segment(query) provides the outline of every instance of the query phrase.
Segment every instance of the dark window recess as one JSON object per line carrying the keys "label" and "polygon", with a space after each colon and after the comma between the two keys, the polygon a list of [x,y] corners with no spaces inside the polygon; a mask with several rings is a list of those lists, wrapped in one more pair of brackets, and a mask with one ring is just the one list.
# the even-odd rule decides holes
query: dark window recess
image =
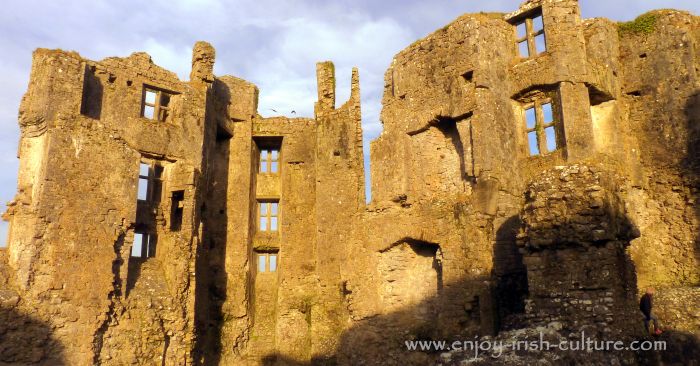
{"label": "dark window recess", "polygon": [[171,100],[173,96],[173,93],[145,86],[143,91],[141,116],[146,118],[164,122],[169,122],[171,118]]}
{"label": "dark window recess", "polygon": [[156,253],[157,239],[157,235],[148,233],[140,233],[138,232],[134,234],[134,239],[131,252],[131,257],[138,258],[144,258],[155,257]]}
{"label": "dark window recess", "polygon": [[103,86],[101,80],[96,75],[96,70],[95,66],[86,66],[84,76],[83,91],[82,95],[81,108],[80,112],[81,114],[94,119],[100,119],[101,113],[103,94]]}
{"label": "dark window recess", "polygon": [[182,225],[184,205],[184,191],[173,191],[172,194],[171,210],[170,225],[170,231],[180,231]]}

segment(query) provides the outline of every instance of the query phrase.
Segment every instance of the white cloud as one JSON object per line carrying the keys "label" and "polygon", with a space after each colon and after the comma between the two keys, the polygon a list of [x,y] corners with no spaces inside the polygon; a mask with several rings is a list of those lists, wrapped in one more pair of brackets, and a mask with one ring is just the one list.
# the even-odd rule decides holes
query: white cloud
{"label": "white cloud", "polygon": [[192,46],[180,46],[162,43],[152,38],[148,38],[143,45],[143,50],[150,55],[154,63],[160,66],[176,73],[181,80],[185,81],[189,80],[189,76],[191,68],[191,62]]}
{"label": "white cloud", "polygon": [[332,60],[336,67],[336,102],[339,106],[349,98],[351,69],[356,65],[360,72],[363,118],[366,138],[375,138],[381,129],[379,121],[380,100],[383,89],[383,73],[390,63],[393,55],[411,41],[413,37],[412,31],[389,18],[376,19],[356,14],[351,16],[356,21],[334,24],[326,21],[301,18],[290,19],[280,24],[281,29],[277,38],[271,42],[271,46],[255,54],[252,58],[260,60],[252,80],[260,87],[260,112],[264,115],[274,115],[269,109],[274,109],[280,112],[294,110],[310,116],[313,112],[313,103],[316,99],[315,63],[319,61]]}

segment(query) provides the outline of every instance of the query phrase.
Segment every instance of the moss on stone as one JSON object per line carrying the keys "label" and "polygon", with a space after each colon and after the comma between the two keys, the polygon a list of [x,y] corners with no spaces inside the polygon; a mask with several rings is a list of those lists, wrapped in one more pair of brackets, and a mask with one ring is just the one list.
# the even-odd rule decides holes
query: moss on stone
{"label": "moss on stone", "polygon": [[622,34],[648,34],[654,31],[656,23],[658,19],[658,14],[655,12],[649,12],[639,16],[632,21],[618,23],[618,31]]}

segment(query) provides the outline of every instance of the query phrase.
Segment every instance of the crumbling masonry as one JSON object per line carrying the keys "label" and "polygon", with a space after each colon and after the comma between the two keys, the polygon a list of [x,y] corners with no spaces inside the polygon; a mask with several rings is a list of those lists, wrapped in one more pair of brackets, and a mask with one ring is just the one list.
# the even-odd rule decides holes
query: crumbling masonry
{"label": "crumbling masonry", "polygon": [[658,310],[676,349],[672,354],[617,353],[600,355],[572,354],[569,359],[629,364],[698,357],[700,326],[700,210],[697,205],[700,150],[700,18],[672,9],[645,14],[638,23],[619,25],[604,18],[582,20],[576,0],[528,1],[512,14],[467,14],[398,53],[385,74],[381,136],[371,143],[372,203],[365,204],[359,77],[353,69],[350,99],[336,108],[334,67],[329,61],[317,64],[318,92],[314,118],[261,117],[257,112],[257,87],[236,77],[212,75],[216,51],[204,41],[195,44],[189,82],[154,64],[145,52],[96,62],[81,58],[77,53],[43,49],[35,50],[29,87],[20,107],[19,189],[4,218],[11,223],[7,248],[0,249],[0,365],[396,365],[459,364],[468,354],[407,351],[403,341],[421,339],[461,340],[481,336],[508,338],[543,328],[556,337],[575,337],[581,330],[597,338],[640,339],[645,335],[635,303],[641,288],[656,286]]}

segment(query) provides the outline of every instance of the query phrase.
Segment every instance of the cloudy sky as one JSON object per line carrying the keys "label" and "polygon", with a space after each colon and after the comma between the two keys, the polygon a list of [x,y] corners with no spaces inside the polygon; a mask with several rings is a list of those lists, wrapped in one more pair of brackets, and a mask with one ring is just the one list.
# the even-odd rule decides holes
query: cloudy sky
{"label": "cloudy sky", "polygon": [[[365,145],[382,131],[378,118],[384,73],[393,55],[414,41],[441,27],[463,13],[485,11],[514,11],[521,0],[458,1],[452,0],[341,0],[337,1],[305,0],[165,0],[138,1],[70,0],[65,1],[5,0],[0,15],[0,76],[2,87],[0,93],[0,211],[14,196],[18,163],[16,156],[18,138],[17,113],[19,104],[28,82],[32,50],[39,47],[79,51],[82,56],[95,60],[111,56],[126,56],[135,51],[147,51],[156,63],[178,73],[183,80],[188,78],[192,45],[198,40],[210,41],[217,50],[216,75],[232,74],[257,84],[260,89],[260,113],[265,116],[273,115],[270,108],[287,115],[294,109],[298,116],[312,116],[315,97],[315,62],[323,60],[335,61],[338,83],[338,104],[342,104],[349,95],[350,69],[356,65],[360,70]],[[629,20],[648,10],[659,8],[677,8],[700,14],[700,1],[694,0],[581,0],[583,17],[606,17],[616,20]],[[0,242],[4,242],[6,226],[0,225]]]}

